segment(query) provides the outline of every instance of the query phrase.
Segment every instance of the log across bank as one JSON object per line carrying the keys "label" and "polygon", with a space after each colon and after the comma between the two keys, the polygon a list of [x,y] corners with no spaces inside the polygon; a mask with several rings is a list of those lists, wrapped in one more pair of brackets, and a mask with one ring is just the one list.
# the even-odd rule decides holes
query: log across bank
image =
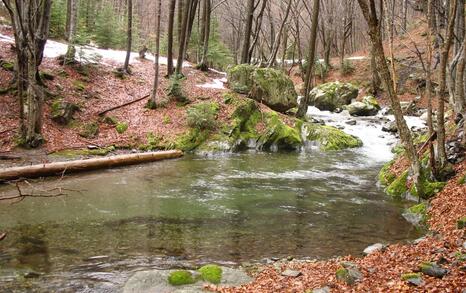
{"label": "log across bank", "polygon": [[0,169],[0,182],[3,181],[14,180],[22,178],[34,178],[48,176],[54,176],[66,173],[71,173],[115,167],[120,166],[130,165],[151,162],[168,159],[178,158],[183,156],[183,152],[176,150],[171,151],[167,151],[129,154],[119,155],[102,158],[97,158],[60,162],[8,168]]}

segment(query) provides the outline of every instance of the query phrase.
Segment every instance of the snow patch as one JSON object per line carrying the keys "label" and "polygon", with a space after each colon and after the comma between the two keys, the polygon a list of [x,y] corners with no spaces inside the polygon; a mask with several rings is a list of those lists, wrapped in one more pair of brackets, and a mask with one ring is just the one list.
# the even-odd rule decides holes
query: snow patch
{"label": "snow patch", "polygon": [[207,83],[199,85],[196,86],[202,88],[217,89],[226,89],[224,85],[224,82],[226,82],[226,79],[224,78],[220,79],[212,79],[214,80],[210,83]]}
{"label": "snow patch", "polygon": [[10,37],[6,35],[0,34],[0,42],[13,43],[14,43],[14,38]]}

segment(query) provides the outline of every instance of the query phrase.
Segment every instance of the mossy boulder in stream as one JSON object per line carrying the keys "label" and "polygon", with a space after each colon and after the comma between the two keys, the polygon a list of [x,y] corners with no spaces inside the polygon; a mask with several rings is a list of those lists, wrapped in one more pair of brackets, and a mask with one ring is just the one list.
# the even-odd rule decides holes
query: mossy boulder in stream
{"label": "mossy boulder in stream", "polygon": [[358,138],[348,134],[334,127],[312,123],[302,123],[301,130],[301,134],[304,139],[308,143],[317,143],[321,150],[326,151],[336,151],[345,149],[350,148],[355,148],[360,147],[363,145],[362,141]]}
{"label": "mossy boulder in stream", "polygon": [[408,178],[408,171],[406,171],[403,173],[392,182],[386,189],[386,193],[392,197],[395,198],[399,199],[404,198],[406,193],[408,190],[407,184]]}
{"label": "mossy boulder in stream", "polygon": [[284,112],[297,106],[297,100],[298,96],[293,83],[290,78],[281,71],[269,68],[258,68],[251,65],[242,64],[231,68],[228,72],[228,79],[231,89],[237,93],[246,94],[251,98],[268,106],[272,109],[279,112]]}
{"label": "mossy boulder in stream", "polygon": [[201,274],[201,277],[204,281],[209,282],[215,284],[219,284],[221,281],[223,272],[221,267],[220,266],[211,264],[212,265],[206,265],[202,267],[198,270]]}
{"label": "mossy boulder in stream", "polygon": [[372,116],[376,115],[381,108],[374,96],[365,96],[362,101],[363,102],[355,102],[346,107],[348,111],[351,116]]}
{"label": "mossy boulder in stream", "polygon": [[323,84],[318,86],[311,90],[310,95],[310,104],[316,107],[321,110],[334,111],[338,108],[341,108],[346,105],[349,105],[353,99],[357,98],[359,92],[358,88],[353,85],[349,83],[341,83],[337,81]]}
{"label": "mossy boulder in stream", "polygon": [[396,177],[390,170],[394,162],[395,161],[390,161],[383,166],[379,173],[378,178],[381,185],[386,186],[390,185],[396,178]]}
{"label": "mossy boulder in stream", "polygon": [[176,271],[172,271],[168,277],[168,281],[170,285],[177,286],[192,284],[196,282],[196,280],[193,276],[191,272],[184,270],[180,270]]}

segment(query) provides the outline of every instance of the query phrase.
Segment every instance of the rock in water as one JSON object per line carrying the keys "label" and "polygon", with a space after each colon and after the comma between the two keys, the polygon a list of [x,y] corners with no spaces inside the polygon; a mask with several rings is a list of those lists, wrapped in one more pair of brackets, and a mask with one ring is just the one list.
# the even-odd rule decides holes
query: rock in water
{"label": "rock in water", "polygon": [[291,277],[295,278],[303,274],[299,271],[291,270],[292,269],[287,269],[281,273],[281,275],[287,277]]}
{"label": "rock in water", "polygon": [[375,97],[371,96],[365,96],[362,100],[362,102],[355,102],[348,106],[347,107],[348,110],[351,116],[372,116],[376,115],[381,108],[377,101]]}
{"label": "rock in water", "polygon": [[[168,283],[168,276],[176,270],[152,270],[150,271],[143,271],[135,273],[126,283],[123,290],[123,293],[151,293],[155,292],[160,293],[200,293],[205,292],[203,289],[205,283],[201,281],[189,285],[173,286]],[[228,286],[239,286],[251,282],[252,278],[242,271],[225,267],[221,267],[222,271],[222,279],[219,285]]]}
{"label": "rock in water", "polygon": [[391,122],[390,122],[386,124],[382,127],[382,131],[391,133],[395,133],[398,132],[398,129],[395,121]]}
{"label": "rock in water", "polygon": [[349,83],[332,82],[316,86],[310,93],[310,104],[313,105],[322,111],[334,111],[338,108],[341,108],[346,105],[349,105],[353,99],[357,98],[359,92],[358,88]]}
{"label": "rock in water", "polygon": [[385,249],[385,245],[384,245],[380,243],[377,243],[370,246],[369,246],[363,251],[365,255],[369,255],[379,251],[383,251]]}

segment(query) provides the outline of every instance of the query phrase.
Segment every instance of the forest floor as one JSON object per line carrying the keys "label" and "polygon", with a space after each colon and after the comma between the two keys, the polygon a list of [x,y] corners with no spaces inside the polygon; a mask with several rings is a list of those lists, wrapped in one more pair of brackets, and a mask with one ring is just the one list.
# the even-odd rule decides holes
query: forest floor
{"label": "forest floor", "polygon": [[[93,145],[103,148],[111,144],[128,150],[146,143],[149,133],[168,140],[187,131],[186,108],[172,101],[167,107],[154,110],[144,108],[146,100],[112,111],[107,115],[128,124],[128,130],[120,135],[114,126],[104,123],[97,113],[110,108],[149,94],[152,86],[154,73],[153,62],[140,59],[132,68],[133,74],[122,79],[115,76],[114,71],[118,64],[108,64],[104,66],[89,66],[83,71],[71,66],[61,66],[55,58],[45,58],[40,70],[53,74],[54,79],[46,82],[48,89],[53,95],[46,103],[44,111],[44,137],[46,142],[41,149],[32,152],[17,149],[18,109],[20,104],[10,91],[0,95],[0,154],[32,154],[30,161],[49,161],[48,154],[65,149],[81,149]],[[252,283],[238,288],[223,288],[212,286],[211,290],[222,292],[304,292],[309,289],[328,287],[333,292],[365,292],[369,291],[386,292],[463,292],[466,287],[466,262],[458,260],[458,254],[466,254],[465,231],[456,229],[456,219],[466,216],[466,185],[458,183],[459,179],[466,171],[466,161],[455,167],[458,175],[450,180],[444,190],[431,199],[428,215],[431,233],[417,243],[388,245],[387,249],[362,258],[349,256],[323,261],[294,261],[282,264],[280,268],[273,266],[263,267]],[[217,101],[221,106],[218,119],[226,122],[233,108],[223,102],[226,89],[199,87],[203,84],[218,84],[218,79],[225,77],[220,73],[212,71],[204,73],[187,66],[184,70],[186,77],[183,87],[192,104],[208,101]],[[394,45],[403,82],[399,85],[403,93],[399,99],[409,101],[420,94],[416,83],[407,77],[420,67],[413,52],[413,43],[417,43],[422,51],[424,29],[420,27],[410,32],[404,39],[397,40]],[[370,78],[370,60],[357,58],[352,61],[354,72],[349,75],[342,75],[337,67],[330,71],[325,80],[330,81],[336,80],[352,82],[364,88]],[[401,279],[401,274],[418,271],[420,262],[432,261],[441,263],[449,272],[444,278],[438,278],[423,276],[424,284],[416,288]],[[51,120],[52,103],[57,99],[62,99],[79,105],[81,110],[75,115],[75,122],[68,126],[61,126]],[[363,275],[362,280],[351,286],[336,280],[335,273],[343,261],[350,261],[356,264]],[[99,125],[99,134],[94,138],[85,138],[79,135],[80,127],[93,121]],[[12,63],[16,57],[9,43],[0,38],[0,59]],[[13,72],[0,68],[0,89],[8,88],[13,78]],[[160,98],[166,98],[166,90],[170,81],[162,77],[158,93]],[[286,267],[301,272],[299,277],[285,277],[280,274]],[[290,75],[298,87],[301,82],[298,72],[294,68]],[[12,36],[11,31],[5,27],[0,27],[0,34]],[[386,98],[382,94],[379,98],[383,106],[387,104]],[[424,107],[427,101],[423,97],[417,106]],[[161,77],[166,75],[166,66],[161,66]],[[367,56],[367,52],[357,52],[353,56]],[[338,58],[331,63],[338,64]]]}

